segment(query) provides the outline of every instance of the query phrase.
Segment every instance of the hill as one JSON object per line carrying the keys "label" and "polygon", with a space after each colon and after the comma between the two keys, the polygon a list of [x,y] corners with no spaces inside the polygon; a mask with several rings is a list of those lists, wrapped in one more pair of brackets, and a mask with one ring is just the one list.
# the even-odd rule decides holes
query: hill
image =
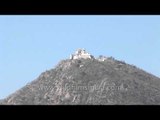
{"label": "hill", "polygon": [[71,55],[69,59],[64,60],[60,61],[56,67],[50,70],[44,72],[35,80],[28,84],[22,88],[1,101],[1,104],[10,105],[8,104],[17,105],[91,105],[149,105],[160,104],[160,78],[148,73],[141,69],[136,67],[137,66],[130,65],[122,61],[116,60],[112,57],[99,56],[99,58],[95,58],[84,50],[79,50],[75,52],[77,53]]}

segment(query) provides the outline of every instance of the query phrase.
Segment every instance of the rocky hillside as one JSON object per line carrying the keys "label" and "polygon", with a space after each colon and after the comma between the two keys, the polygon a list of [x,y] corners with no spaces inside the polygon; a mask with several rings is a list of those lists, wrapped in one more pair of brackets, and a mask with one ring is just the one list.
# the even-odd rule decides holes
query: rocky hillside
{"label": "rocky hillside", "polygon": [[[77,54],[71,56],[71,59],[62,60],[55,68],[44,72],[35,80],[9,96],[1,102],[1,104],[24,105],[85,105],[118,105],[147,105],[160,104],[160,78],[146,72],[134,66],[121,61],[115,60],[114,58],[101,56],[96,59],[92,56],[84,51],[80,51],[75,53]],[[80,57],[74,57],[78,54],[81,54],[81,52],[84,54]],[[85,56],[83,59],[83,55]]]}

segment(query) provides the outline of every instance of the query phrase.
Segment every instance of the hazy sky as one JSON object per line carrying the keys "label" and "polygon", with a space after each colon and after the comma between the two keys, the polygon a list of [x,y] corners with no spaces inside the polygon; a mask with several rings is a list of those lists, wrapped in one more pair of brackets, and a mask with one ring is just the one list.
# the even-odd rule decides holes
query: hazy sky
{"label": "hazy sky", "polygon": [[136,65],[136,66],[145,70],[148,72],[160,77],[160,57],[159,53],[160,49],[160,16],[113,16],[115,15],[109,16],[88,16],[90,15],[82,16],[38,16],[0,16],[0,98],[3,98],[19,89],[27,83],[37,78],[41,73],[54,67],[60,60],[64,59],[69,58],[70,54],[74,52],[77,48],[85,48],[88,52],[97,57],[99,55],[112,56],[119,60],[123,60],[128,63]]}

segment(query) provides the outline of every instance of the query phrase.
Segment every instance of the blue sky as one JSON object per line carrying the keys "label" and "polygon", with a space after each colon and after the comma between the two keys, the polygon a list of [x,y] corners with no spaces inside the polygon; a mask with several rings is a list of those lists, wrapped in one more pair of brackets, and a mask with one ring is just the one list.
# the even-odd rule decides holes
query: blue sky
{"label": "blue sky", "polygon": [[60,60],[68,58],[70,54],[74,52],[78,48],[85,48],[88,52],[97,57],[100,55],[111,56],[119,60],[123,60],[128,63],[136,65],[136,66],[145,70],[148,72],[160,77],[160,63],[159,65],[160,57],[159,53],[160,49],[160,16],[137,16],[133,15],[121,16],[112,15],[94,16],[88,15],[84,16],[80,15],[75,16],[59,16],[61,15],[41,16],[36,15],[30,16],[9,16],[0,16],[0,99],[5,97],[14,92],[29,82],[37,78],[41,73],[54,67]]}

